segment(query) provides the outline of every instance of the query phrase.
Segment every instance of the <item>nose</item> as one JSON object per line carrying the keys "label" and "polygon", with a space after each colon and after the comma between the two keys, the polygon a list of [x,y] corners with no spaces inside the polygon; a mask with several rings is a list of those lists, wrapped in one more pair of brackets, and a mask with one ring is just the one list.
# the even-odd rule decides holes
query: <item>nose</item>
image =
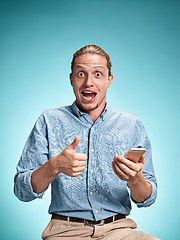
{"label": "nose", "polygon": [[94,86],[93,85],[93,78],[89,73],[86,78],[86,82],[85,83],[86,87]]}

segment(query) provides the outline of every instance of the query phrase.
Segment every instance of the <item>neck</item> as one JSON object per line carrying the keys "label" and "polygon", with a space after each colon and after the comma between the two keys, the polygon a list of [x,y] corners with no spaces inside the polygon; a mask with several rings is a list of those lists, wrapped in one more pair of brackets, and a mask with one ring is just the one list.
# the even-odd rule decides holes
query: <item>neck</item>
{"label": "neck", "polygon": [[85,112],[83,113],[87,113],[93,122],[94,124],[95,122],[103,112],[105,108],[106,104],[106,97],[101,104],[94,109],[92,110],[86,111],[79,106],[78,105],[77,101],[76,100],[76,104],[80,111]]}
{"label": "neck", "polygon": [[105,108],[106,104],[107,103],[103,104],[104,105],[100,106],[97,108],[89,112],[88,113],[89,116],[93,122],[94,124],[95,122],[103,112]]}

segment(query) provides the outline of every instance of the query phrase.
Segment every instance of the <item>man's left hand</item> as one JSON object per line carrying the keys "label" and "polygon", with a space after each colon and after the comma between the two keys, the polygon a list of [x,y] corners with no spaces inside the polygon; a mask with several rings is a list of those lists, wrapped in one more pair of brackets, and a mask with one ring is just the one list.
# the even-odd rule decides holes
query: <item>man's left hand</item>
{"label": "man's left hand", "polygon": [[143,167],[144,161],[145,163],[144,155],[140,158],[138,162],[136,163],[124,157],[117,154],[114,157],[112,164],[113,169],[115,173],[121,180],[129,182],[133,181],[137,178],[141,171]]}

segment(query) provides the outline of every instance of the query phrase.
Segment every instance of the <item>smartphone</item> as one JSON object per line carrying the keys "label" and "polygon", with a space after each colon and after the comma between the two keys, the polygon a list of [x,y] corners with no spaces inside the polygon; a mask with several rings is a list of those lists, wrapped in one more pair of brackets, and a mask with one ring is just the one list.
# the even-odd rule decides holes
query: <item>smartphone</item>
{"label": "smartphone", "polygon": [[146,149],[144,148],[132,148],[128,150],[128,152],[123,156],[126,158],[133,161],[134,162],[138,162],[141,157],[146,151]]}

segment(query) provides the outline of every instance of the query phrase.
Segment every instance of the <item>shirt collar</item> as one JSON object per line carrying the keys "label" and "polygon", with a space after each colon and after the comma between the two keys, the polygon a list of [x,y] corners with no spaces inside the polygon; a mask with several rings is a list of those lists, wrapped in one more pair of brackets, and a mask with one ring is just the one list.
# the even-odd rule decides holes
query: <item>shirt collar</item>
{"label": "shirt collar", "polygon": [[102,118],[103,122],[108,112],[109,107],[108,106],[107,101],[104,109],[104,110],[100,116],[100,118]]}
{"label": "shirt collar", "polygon": [[[85,113],[79,110],[79,108],[78,108],[75,100],[74,102],[71,106],[72,113],[78,118],[79,118],[84,115],[88,113]],[[101,119],[104,120],[108,112],[109,107],[108,106],[107,102],[106,101],[106,105],[104,110],[100,116]]]}

